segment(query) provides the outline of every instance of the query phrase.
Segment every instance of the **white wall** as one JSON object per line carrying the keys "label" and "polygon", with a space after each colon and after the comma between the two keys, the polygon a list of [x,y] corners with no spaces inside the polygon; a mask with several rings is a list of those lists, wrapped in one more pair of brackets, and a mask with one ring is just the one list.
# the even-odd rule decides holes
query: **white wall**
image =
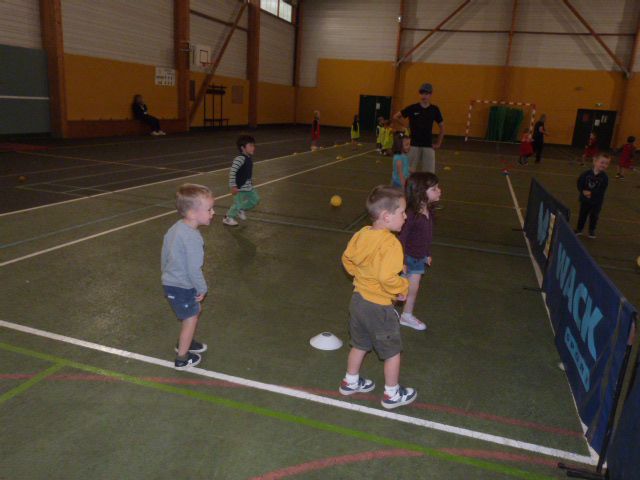
{"label": "white wall", "polygon": [[259,81],[285,85],[293,85],[293,79],[295,42],[295,27],[291,24],[272,15],[263,11],[260,20],[260,42],[259,65]]}
{"label": "white wall", "polygon": [[39,0],[0,0],[0,44],[27,48],[42,49],[39,10]]}
{"label": "white wall", "polygon": [[391,61],[395,60],[398,25],[399,0],[311,0],[304,2],[302,9],[303,13],[302,32],[302,48],[300,72],[300,85],[305,86],[316,86],[317,59],[324,58]]}
{"label": "white wall", "polygon": [[[397,34],[397,18],[400,6],[399,0],[352,0],[348,1],[328,0],[313,0],[303,4],[303,45],[301,71],[301,85],[315,86],[317,62],[319,58],[353,59],[389,61],[394,60]],[[511,62],[514,66],[595,70],[618,70],[614,62],[593,37],[543,34],[515,34],[513,44]],[[434,35],[406,60],[416,62],[485,65],[504,65],[508,40],[507,33],[482,33],[442,32]],[[635,33],[636,23],[640,13],[640,0],[575,0],[571,3],[598,33]],[[561,0],[519,0],[516,29],[522,31],[563,32],[588,32]],[[442,28],[449,29],[505,31],[510,30],[513,0],[473,0]],[[432,29],[448,16],[461,4],[462,0],[405,0],[404,26],[408,28]],[[632,36],[607,36],[603,37],[605,42],[626,66],[629,61],[633,40]],[[406,30],[403,34],[401,53],[407,52],[426,35],[429,31]],[[640,71],[640,53],[639,51],[634,70]]]}
{"label": "white wall", "polygon": [[97,1],[75,0],[62,0],[62,17],[65,53],[69,53],[159,66],[170,67],[174,65],[173,28],[173,0],[101,0]]}
{"label": "white wall", "polygon": [[[236,28],[224,53],[221,62],[216,71],[218,75],[246,79],[247,32]],[[191,14],[190,19],[190,43],[207,45],[212,47],[212,56],[211,61],[213,62],[217,56],[231,27],[214,21]],[[228,22],[234,22],[240,7],[240,2],[233,0],[217,0],[208,2],[208,9],[196,8],[196,4],[202,4],[202,0],[196,2],[192,2],[191,9]],[[244,12],[241,22],[247,16]],[[214,8],[217,4],[221,9]],[[234,8],[225,8],[230,6]]]}

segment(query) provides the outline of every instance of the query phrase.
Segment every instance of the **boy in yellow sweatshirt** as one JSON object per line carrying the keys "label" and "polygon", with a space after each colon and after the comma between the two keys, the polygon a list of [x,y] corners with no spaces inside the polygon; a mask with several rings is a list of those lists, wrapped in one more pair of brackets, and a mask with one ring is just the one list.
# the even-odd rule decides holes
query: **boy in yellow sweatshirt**
{"label": "boy in yellow sweatshirt", "polygon": [[395,299],[404,300],[408,292],[409,284],[408,280],[400,276],[403,268],[403,248],[393,232],[399,232],[406,219],[405,211],[406,205],[403,192],[390,186],[381,185],[374,188],[367,199],[366,208],[373,222],[372,226],[364,227],[352,237],[342,257],[342,263],[347,272],[354,277],[354,291],[350,304],[350,317],[349,328],[352,346],[348,358],[346,374],[339,388],[339,392],[344,395],[371,391],[376,387],[374,382],[359,375],[360,368],[367,353],[373,349],[384,362],[385,391],[381,403],[384,408],[391,409],[413,402],[417,396],[416,390],[399,385],[399,377],[402,346],[398,314],[392,304]]}

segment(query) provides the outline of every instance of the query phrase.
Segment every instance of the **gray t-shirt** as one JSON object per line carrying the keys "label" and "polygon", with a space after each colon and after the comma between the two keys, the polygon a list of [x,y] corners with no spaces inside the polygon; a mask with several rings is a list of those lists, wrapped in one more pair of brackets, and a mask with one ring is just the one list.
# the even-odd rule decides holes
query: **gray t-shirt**
{"label": "gray t-shirt", "polygon": [[173,225],[164,236],[161,258],[162,278],[162,285],[172,286],[187,289],[195,288],[198,295],[207,293],[207,285],[202,270],[204,259],[204,239],[197,229],[192,228],[180,220]]}

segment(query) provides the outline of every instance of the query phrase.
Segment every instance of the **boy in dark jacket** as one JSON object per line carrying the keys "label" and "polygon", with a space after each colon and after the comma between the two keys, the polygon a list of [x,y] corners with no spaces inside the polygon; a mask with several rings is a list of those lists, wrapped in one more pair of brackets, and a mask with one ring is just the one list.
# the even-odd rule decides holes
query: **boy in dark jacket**
{"label": "boy in dark jacket", "polygon": [[589,238],[596,238],[595,231],[604,199],[604,195],[608,185],[608,177],[605,172],[609,165],[610,161],[609,155],[599,154],[593,160],[593,168],[582,173],[577,180],[577,186],[579,193],[580,209],[577,227],[575,231],[577,235],[581,235],[588,216],[589,218]]}

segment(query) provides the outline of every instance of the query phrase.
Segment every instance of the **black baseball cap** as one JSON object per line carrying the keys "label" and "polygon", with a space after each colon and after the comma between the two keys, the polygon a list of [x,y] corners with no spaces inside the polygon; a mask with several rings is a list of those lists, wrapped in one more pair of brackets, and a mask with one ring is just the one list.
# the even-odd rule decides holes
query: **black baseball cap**
{"label": "black baseball cap", "polygon": [[429,93],[429,94],[433,92],[433,88],[431,84],[429,83],[426,83],[422,84],[419,90],[419,93]]}

